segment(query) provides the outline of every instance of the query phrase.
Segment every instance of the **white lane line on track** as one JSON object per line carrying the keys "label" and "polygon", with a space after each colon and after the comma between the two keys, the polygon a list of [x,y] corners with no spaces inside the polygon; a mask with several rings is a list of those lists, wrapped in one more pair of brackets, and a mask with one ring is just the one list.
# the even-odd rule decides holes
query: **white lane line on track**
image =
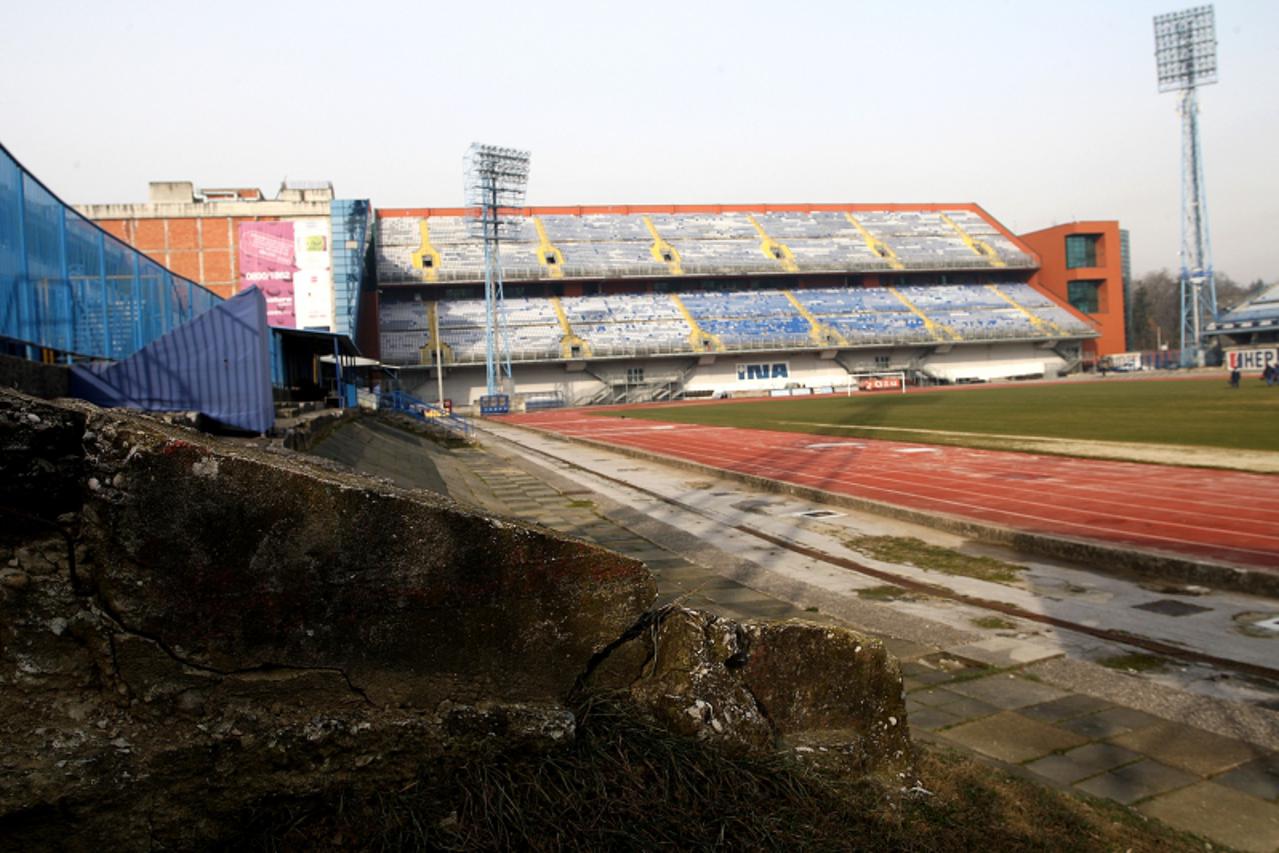
{"label": "white lane line on track", "polygon": [[[1093,534],[1084,538],[1098,538],[1095,533],[1103,531],[1125,541],[1173,543],[1198,550],[1213,550],[1261,556],[1273,559],[1277,556],[1274,551],[1230,545],[1218,542],[1163,535],[1093,522],[1087,523],[1075,522],[948,498],[885,487],[831,475],[819,478],[811,475],[799,475],[811,479],[817,479],[819,483],[804,483],[833,491],[831,484],[850,485],[896,496],[899,502],[904,496],[958,508],[968,515],[994,514],[999,516],[1024,519],[1052,529],[1068,528]],[[744,472],[795,483],[798,478],[794,469],[733,459],[733,454],[724,452],[723,448],[715,448],[719,458],[727,457],[745,468]],[[1161,520],[1159,527],[1176,527],[1192,531],[1219,533],[1221,529]],[[1128,521],[1138,525],[1149,525],[1154,523],[1151,519],[1102,513],[1114,521]],[[1240,533],[1247,538],[1279,543],[1279,536]],[[932,484],[934,491],[967,493],[972,491],[956,487],[938,489],[935,479]],[[685,453],[695,451],[689,442],[684,442],[679,450]],[[1079,507],[1061,507],[1078,512]],[[728,467],[719,461],[716,467]],[[652,452],[664,451],[645,447]]]}

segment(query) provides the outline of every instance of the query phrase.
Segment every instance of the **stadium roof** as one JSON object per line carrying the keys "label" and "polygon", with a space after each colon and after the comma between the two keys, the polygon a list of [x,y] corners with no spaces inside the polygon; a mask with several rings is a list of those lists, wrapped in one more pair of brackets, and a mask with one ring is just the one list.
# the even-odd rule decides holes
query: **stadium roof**
{"label": "stadium roof", "polygon": [[1216,323],[1210,325],[1208,333],[1219,335],[1272,330],[1279,329],[1279,284],[1275,284],[1263,291],[1259,295],[1222,315]]}
{"label": "stadium roof", "polygon": [[[512,222],[511,235],[501,242],[502,270],[508,281],[762,275],[936,271],[941,272],[1034,269],[1039,265],[1033,253],[978,205],[956,204],[832,204],[534,207],[502,212]],[[466,228],[476,211],[459,208],[379,209],[376,230],[378,280],[381,284],[479,281],[483,279],[483,243]]]}

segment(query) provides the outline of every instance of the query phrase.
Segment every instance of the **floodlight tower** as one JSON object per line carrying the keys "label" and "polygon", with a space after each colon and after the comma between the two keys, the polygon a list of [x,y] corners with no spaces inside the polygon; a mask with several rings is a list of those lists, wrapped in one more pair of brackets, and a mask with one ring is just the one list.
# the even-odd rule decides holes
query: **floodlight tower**
{"label": "floodlight tower", "polygon": [[531,153],[514,149],[473,143],[465,154],[465,205],[474,209],[468,223],[472,235],[484,239],[487,393],[491,395],[507,388],[511,381],[511,358],[504,303],[499,247],[501,238],[514,233],[522,223],[514,209],[524,207]]}
{"label": "floodlight tower", "polygon": [[1217,82],[1217,60],[1213,6],[1201,6],[1154,17],[1154,24],[1159,92],[1179,91],[1179,110],[1182,120],[1182,140],[1180,290],[1182,362],[1192,359],[1197,366],[1203,366],[1205,350],[1203,332],[1208,323],[1215,321],[1217,310],[1198,120],[1196,87]]}

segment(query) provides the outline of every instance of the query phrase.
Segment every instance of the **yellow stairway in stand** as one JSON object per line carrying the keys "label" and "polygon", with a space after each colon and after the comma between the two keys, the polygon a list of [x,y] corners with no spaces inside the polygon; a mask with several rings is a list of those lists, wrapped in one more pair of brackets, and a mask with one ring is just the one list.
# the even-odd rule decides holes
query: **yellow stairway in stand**
{"label": "yellow stairway in stand", "polygon": [[1064,331],[1054,323],[1037,316],[992,283],[985,285],[989,290],[1026,316],[1033,325],[1042,333],[1048,335],[1063,335]]}
{"label": "yellow stairway in stand", "polygon": [[887,261],[892,269],[899,270],[904,269],[904,265],[890,247],[872,234],[849,212],[844,213],[848,222],[856,228],[870,250]]}
{"label": "yellow stairway in stand", "polygon": [[410,256],[413,267],[421,271],[421,280],[428,282],[438,282],[438,273],[441,262],[441,256],[437,249],[431,244],[429,226],[425,218],[419,221],[421,239],[420,247]]}
{"label": "yellow stairway in stand", "polygon": [[703,331],[678,294],[669,294],[672,302],[691,328],[690,343],[692,350],[699,353],[703,352],[724,351],[724,346],[717,336]]}
{"label": "yellow stairway in stand", "polygon": [[662,238],[648,215],[642,217],[643,222],[654,241],[650,249],[650,253],[658,262],[666,265],[671,275],[683,275],[681,256],[676,248]]}
{"label": "yellow stairway in stand", "polygon": [[783,269],[788,272],[798,272],[798,267],[790,248],[769,236],[753,215],[748,215],[747,219],[757,232],[761,238],[760,248],[765,256],[780,263]]}
{"label": "yellow stairway in stand", "polygon": [[1006,267],[1006,262],[1002,260],[990,245],[974,237],[944,213],[939,212],[940,219],[958,234],[965,243],[974,253],[987,259],[993,267]]}
{"label": "yellow stairway in stand", "polygon": [[835,329],[821,322],[788,290],[782,290],[783,294],[796,310],[810,324],[810,337],[817,346],[829,346],[833,344],[844,346],[849,346],[847,339]]}
{"label": "yellow stairway in stand", "polygon": [[[566,359],[585,358],[591,355],[589,344],[574,333],[558,296],[550,296],[549,300],[558,319],[562,332],[560,344],[562,357]],[[577,347],[577,355],[572,351]]]}
{"label": "yellow stairway in stand", "polygon": [[[439,331],[437,302],[431,302],[427,310],[429,332],[427,341],[419,350],[419,363],[425,365],[435,364],[435,338]],[[453,363],[453,356],[450,345],[440,342],[440,355],[444,365]]]}
{"label": "yellow stairway in stand", "polygon": [[952,329],[944,324],[938,323],[930,318],[920,309],[910,301],[907,297],[894,287],[889,287],[888,290],[905,306],[923,321],[928,331],[938,340],[948,338],[953,341],[959,341],[963,338]]}
{"label": "yellow stairway in stand", "polygon": [[551,278],[560,279],[564,278],[563,266],[564,260],[561,251],[550,243],[544,226],[539,217],[533,216],[532,221],[539,239],[539,246],[537,250],[538,261],[540,265],[547,268]]}

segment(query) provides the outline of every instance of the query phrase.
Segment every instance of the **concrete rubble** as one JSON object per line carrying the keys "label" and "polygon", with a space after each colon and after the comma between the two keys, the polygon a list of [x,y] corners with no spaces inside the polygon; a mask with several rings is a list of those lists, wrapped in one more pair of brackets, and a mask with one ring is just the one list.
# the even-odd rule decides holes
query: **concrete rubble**
{"label": "concrete rubble", "polygon": [[0,392],[0,836],[31,849],[179,847],[216,843],[254,804],[310,795],[343,784],[386,786],[409,782],[441,759],[477,749],[549,750],[574,738],[574,703],[586,693],[608,691],[674,732],[735,750],[791,752],[865,773],[901,768],[910,755],[899,669],[880,644],[843,629],[799,623],[733,622],[678,608],[652,611],[656,585],[641,563],[594,546],[463,507],[448,500],[312,465],[293,455],[222,442],[149,417]]}

